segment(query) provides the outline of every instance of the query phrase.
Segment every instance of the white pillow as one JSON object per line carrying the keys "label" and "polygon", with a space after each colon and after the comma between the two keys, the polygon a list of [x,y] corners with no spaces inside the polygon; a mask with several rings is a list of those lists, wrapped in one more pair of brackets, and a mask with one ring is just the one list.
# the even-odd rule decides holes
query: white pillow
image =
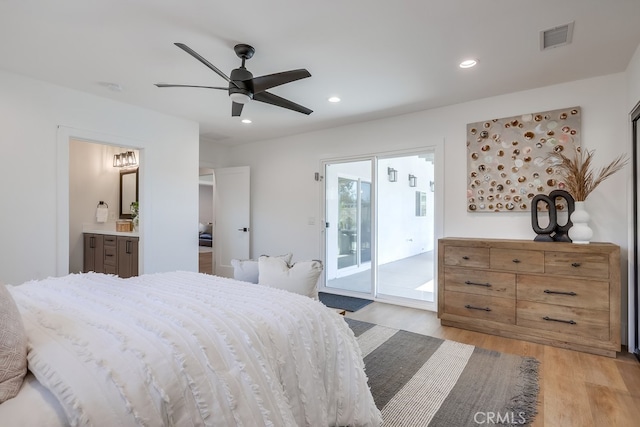
{"label": "white pillow", "polygon": [[252,283],[258,283],[259,272],[258,265],[258,261],[249,259],[245,260],[232,259],[231,264],[235,270],[233,275],[234,279]]}
{"label": "white pillow", "polygon": [[27,339],[21,315],[16,304],[11,295],[4,285],[0,283],[0,403],[12,398],[17,395],[21,387],[27,371]]}
{"label": "white pillow", "polygon": [[259,284],[280,289],[307,296],[318,300],[317,285],[318,279],[323,269],[322,262],[317,260],[307,261],[300,261],[291,266],[283,260],[275,257],[260,256],[259,261]]}
{"label": "white pillow", "polygon": [[[232,259],[231,264],[234,269],[234,279],[257,284],[259,281],[259,265],[258,260],[249,259],[247,260]],[[291,260],[293,254],[289,253],[275,257],[282,259],[288,264]]]}

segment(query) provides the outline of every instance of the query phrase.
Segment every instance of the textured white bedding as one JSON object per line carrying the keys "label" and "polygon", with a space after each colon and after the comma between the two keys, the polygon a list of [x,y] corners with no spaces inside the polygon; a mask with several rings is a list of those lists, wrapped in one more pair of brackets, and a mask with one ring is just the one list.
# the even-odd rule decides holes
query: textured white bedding
{"label": "textured white bedding", "polygon": [[312,299],[280,290],[197,273],[173,272],[124,279],[95,273],[53,278],[12,287],[11,292],[22,314],[29,339],[29,369],[61,404],[70,425],[119,426],[193,426],[208,425],[231,426],[283,426],[380,425],[381,419],[366,382],[361,354],[353,334],[341,317]]}
{"label": "textured white bedding", "polygon": [[0,426],[5,427],[64,427],[69,425],[63,409],[55,397],[41,384],[37,380],[31,373],[28,373],[17,396],[0,404]]}

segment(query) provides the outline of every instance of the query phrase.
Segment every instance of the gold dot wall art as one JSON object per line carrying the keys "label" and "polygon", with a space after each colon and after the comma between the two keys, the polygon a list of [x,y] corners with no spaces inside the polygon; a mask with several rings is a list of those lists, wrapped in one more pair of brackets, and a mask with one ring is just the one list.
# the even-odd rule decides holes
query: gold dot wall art
{"label": "gold dot wall art", "polygon": [[[537,194],[547,194],[556,189],[564,189],[564,183],[553,163],[548,157],[551,152],[563,152],[572,158],[574,150],[580,148],[581,112],[580,106],[557,110],[519,115],[507,118],[494,119],[473,123],[467,125],[467,210],[471,212],[507,212],[530,211],[532,198]],[[565,205],[560,204],[557,208],[563,210]],[[539,209],[546,208],[545,204],[540,204]]]}

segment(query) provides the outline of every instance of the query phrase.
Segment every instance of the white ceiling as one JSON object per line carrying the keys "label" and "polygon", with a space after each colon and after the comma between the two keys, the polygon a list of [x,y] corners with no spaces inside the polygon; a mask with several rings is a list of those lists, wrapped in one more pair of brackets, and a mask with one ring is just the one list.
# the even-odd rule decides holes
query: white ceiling
{"label": "white ceiling", "polygon": [[[438,107],[501,94],[624,71],[640,41],[640,0],[246,0],[242,1],[188,0],[0,0],[0,68],[27,76],[199,122],[201,136],[221,143],[234,144],[271,138]],[[231,102],[225,92],[203,89],[154,87],[154,82],[223,86],[227,82],[172,43],[182,41],[227,74],[241,63],[232,49],[237,42],[254,46],[257,52],[245,65],[256,76],[299,68],[309,69],[312,77],[269,90],[315,111],[309,116],[256,101],[246,105],[242,115],[254,121],[247,126],[231,115]],[[539,50],[539,31],[575,21],[573,44],[545,51]],[[458,63],[471,56],[480,60],[477,67],[467,70],[458,69]],[[121,84],[123,92],[114,92],[99,83]],[[327,103],[328,96],[339,95],[343,101],[338,104]]]}

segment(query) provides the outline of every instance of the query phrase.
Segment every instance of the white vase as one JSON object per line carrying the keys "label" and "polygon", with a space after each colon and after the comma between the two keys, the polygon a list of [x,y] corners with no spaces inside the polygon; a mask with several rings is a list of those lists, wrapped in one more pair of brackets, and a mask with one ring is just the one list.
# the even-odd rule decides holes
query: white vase
{"label": "white vase", "polygon": [[584,201],[575,201],[575,211],[571,214],[570,219],[573,225],[569,230],[568,234],[574,244],[588,244],[593,236],[593,232],[588,223],[590,216],[584,207]]}

